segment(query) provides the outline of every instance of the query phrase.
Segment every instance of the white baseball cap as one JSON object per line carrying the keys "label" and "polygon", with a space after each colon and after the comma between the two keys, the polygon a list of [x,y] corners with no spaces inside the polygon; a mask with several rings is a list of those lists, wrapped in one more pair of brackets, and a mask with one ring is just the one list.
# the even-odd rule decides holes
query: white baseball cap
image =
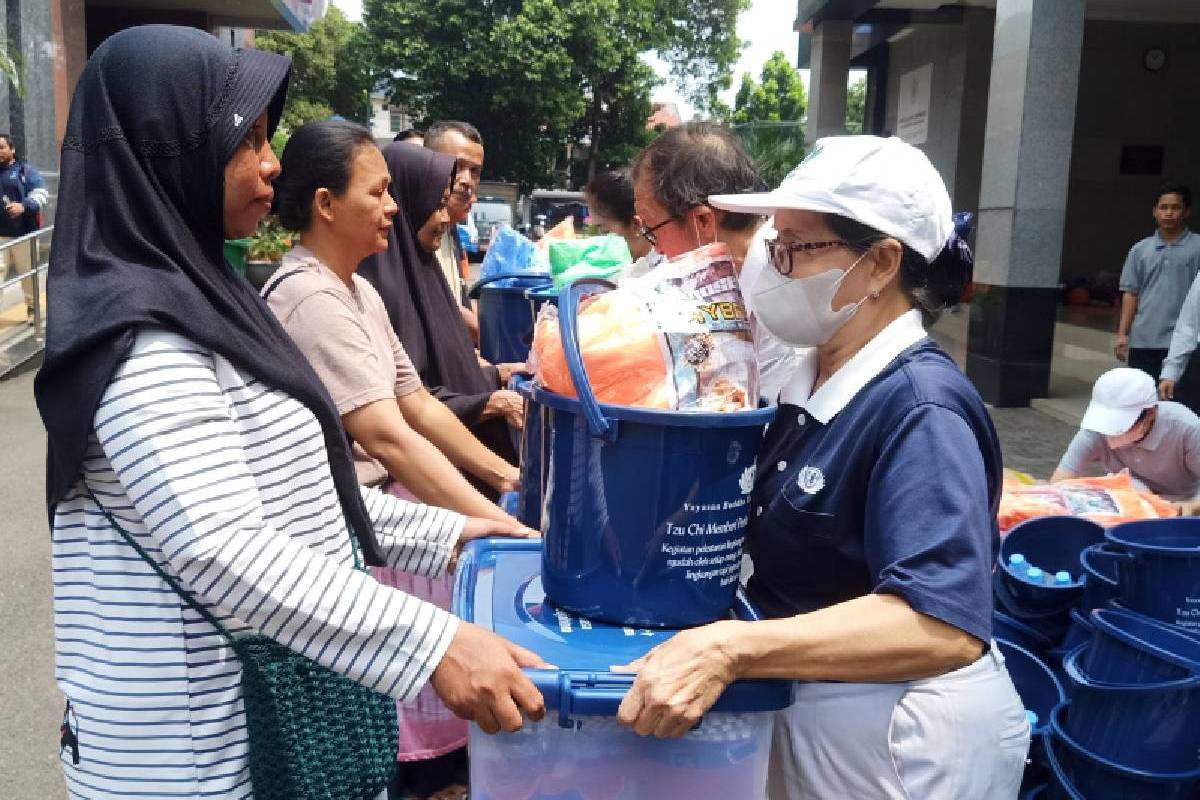
{"label": "white baseball cap", "polygon": [[1081,428],[1108,436],[1114,436],[1126,433],[1132,428],[1143,410],[1156,406],[1158,398],[1154,378],[1140,369],[1122,367],[1110,370],[1098,378],[1093,388],[1092,397],[1081,423]]}
{"label": "white baseball cap", "polygon": [[954,229],[951,201],[942,178],[923,152],[895,137],[888,138],[860,135],[821,138],[817,141],[801,163],[772,192],[730,195],[714,195],[707,198],[710,206],[728,211],[770,214],[782,208],[836,214],[854,220],[904,243],[931,262],[942,251]]}

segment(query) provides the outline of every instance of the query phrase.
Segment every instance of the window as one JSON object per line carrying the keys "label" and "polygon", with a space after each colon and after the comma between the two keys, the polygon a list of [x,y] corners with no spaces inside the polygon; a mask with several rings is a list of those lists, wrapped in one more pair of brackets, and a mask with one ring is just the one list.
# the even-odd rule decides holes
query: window
{"label": "window", "polygon": [[390,128],[393,133],[397,133],[404,130],[408,129],[411,125],[408,115],[403,108],[393,106],[389,109],[390,123]]}

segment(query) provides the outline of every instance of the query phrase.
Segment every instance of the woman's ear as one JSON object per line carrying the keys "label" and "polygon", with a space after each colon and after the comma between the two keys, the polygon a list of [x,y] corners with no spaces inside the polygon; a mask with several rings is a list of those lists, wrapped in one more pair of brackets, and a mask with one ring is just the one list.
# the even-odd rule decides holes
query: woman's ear
{"label": "woman's ear", "polygon": [[873,245],[872,267],[869,283],[870,289],[873,294],[880,292],[890,283],[894,280],[898,280],[903,254],[903,247],[895,238],[885,238]]}
{"label": "woman's ear", "polygon": [[318,188],[314,194],[313,203],[314,218],[319,217],[327,222],[332,222],[334,218],[333,204],[333,194],[326,188]]}

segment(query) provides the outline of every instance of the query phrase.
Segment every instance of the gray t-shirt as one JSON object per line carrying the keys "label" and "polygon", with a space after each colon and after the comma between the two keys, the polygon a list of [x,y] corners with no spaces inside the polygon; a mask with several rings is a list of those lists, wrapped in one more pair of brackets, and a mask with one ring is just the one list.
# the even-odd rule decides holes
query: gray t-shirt
{"label": "gray t-shirt", "polygon": [[1129,347],[1144,349],[1169,349],[1175,323],[1186,295],[1200,269],[1200,235],[1187,231],[1182,236],[1170,243],[1165,242],[1158,233],[1135,244],[1128,255],[1120,277],[1120,290],[1138,295],[1138,306],[1130,333]]}
{"label": "gray t-shirt", "polygon": [[1060,463],[1060,468],[1076,474],[1086,474],[1097,464],[1110,474],[1127,468],[1136,482],[1157,495],[1172,501],[1183,501],[1200,497],[1200,418],[1184,405],[1169,400],[1157,403],[1157,417],[1151,431],[1141,442],[1114,450],[1108,444],[1104,436],[1093,431],[1081,430],[1074,437]]}

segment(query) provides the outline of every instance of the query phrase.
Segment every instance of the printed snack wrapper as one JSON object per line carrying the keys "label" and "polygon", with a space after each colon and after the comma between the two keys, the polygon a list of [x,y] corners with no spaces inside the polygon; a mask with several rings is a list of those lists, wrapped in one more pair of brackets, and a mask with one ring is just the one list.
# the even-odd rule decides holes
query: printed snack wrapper
{"label": "printed snack wrapper", "polygon": [[1003,534],[1019,523],[1031,518],[1055,515],[1068,515],[1086,518],[1106,527],[1129,521],[1173,516],[1177,513],[1173,505],[1135,483],[1127,469],[1118,473],[1100,477],[1074,479],[1052,484],[1027,484],[1015,473],[1011,475],[1006,471],[998,514],[999,527]]}
{"label": "printed snack wrapper", "polygon": [[[716,242],[662,264],[646,276],[625,281],[620,288],[591,297],[582,303],[578,315],[579,341],[585,367],[597,399],[603,403],[685,411],[726,412],[756,407],[758,380],[756,358],[747,315],[732,259],[726,246]],[[572,397],[576,395],[562,350],[555,307],[544,306],[535,329],[532,361],[538,381],[548,390]]]}

